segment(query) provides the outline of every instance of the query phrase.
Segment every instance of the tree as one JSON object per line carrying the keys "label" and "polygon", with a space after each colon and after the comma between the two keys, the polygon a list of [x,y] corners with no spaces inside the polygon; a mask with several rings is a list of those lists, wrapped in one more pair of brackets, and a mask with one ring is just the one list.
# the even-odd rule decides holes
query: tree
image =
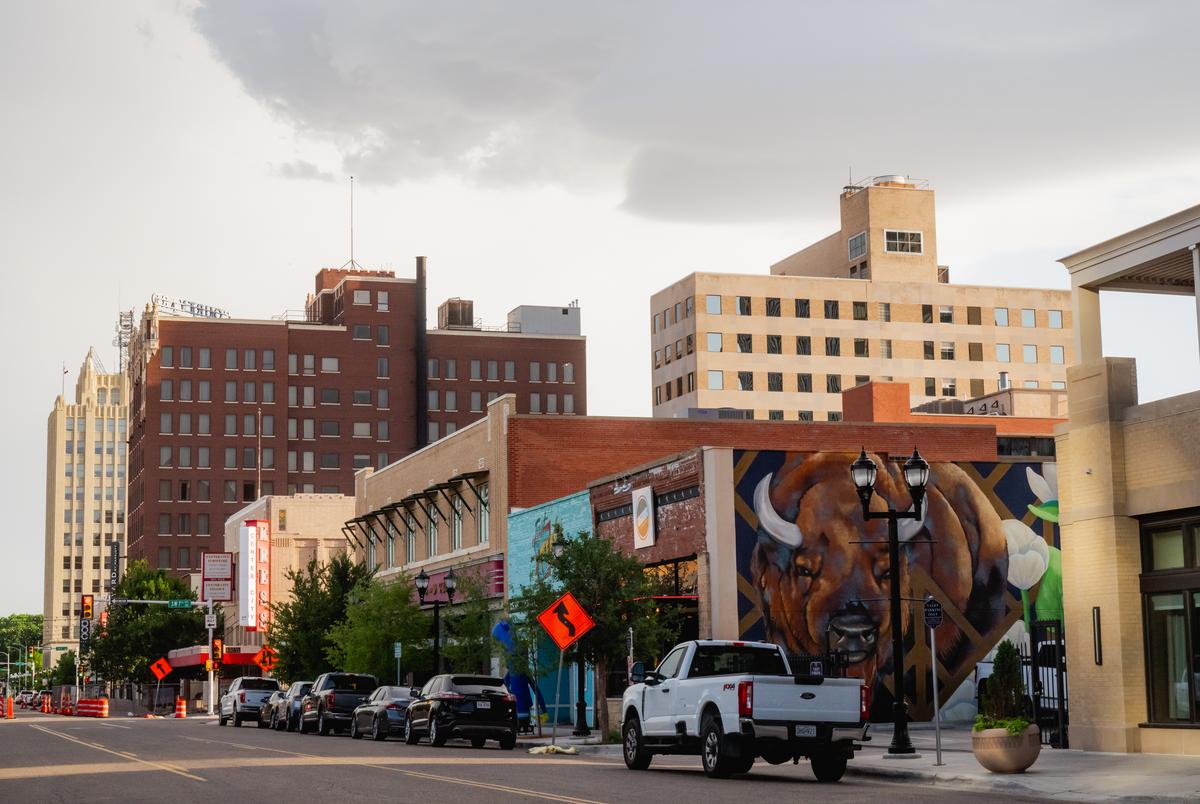
{"label": "tree", "polygon": [[43,616],[39,614],[13,614],[0,618],[0,650],[8,650],[3,646],[20,646],[32,644],[37,645],[42,642],[43,630]]}
{"label": "tree", "polygon": [[69,685],[74,685],[76,677],[76,653],[72,650],[60,653],[57,663],[51,671],[46,686]]}
{"label": "tree", "polygon": [[561,527],[555,526],[554,541],[562,546],[561,554],[546,557],[552,579],[540,578],[524,589],[519,597],[510,601],[517,652],[513,660],[514,667],[522,670],[523,658],[540,637],[541,627],[534,619],[564,591],[569,590],[595,621],[595,626],[576,642],[572,653],[595,667],[595,722],[601,735],[608,735],[609,723],[606,700],[607,674],[610,667],[622,663],[625,655],[627,628],[634,628],[635,650],[650,653],[677,636],[675,618],[657,608],[652,596],[661,591],[658,580],[647,574],[638,558],[625,555],[609,540],[584,532],[571,539],[563,540]]}
{"label": "tree", "polygon": [[490,664],[495,645],[491,632],[495,617],[485,593],[483,584],[475,577],[465,575],[458,577],[457,598],[462,601],[442,614],[444,632],[441,650],[445,657],[448,668],[458,673],[490,672]]}
{"label": "tree", "polygon": [[[110,605],[106,634],[95,631],[83,651],[87,664],[98,676],[110,681],[152,682],[154,678],[149,669],[150,664],[173,649],[204,643],[207,638],[202,609],[169,609],[164,606],[131,604]],[[185,580],[169,576],[163,569],[151,569],[143,559],[130,562],[114,596],[131,600],[196,599]]]}
{"label": "tree", "polygon": [[274,672],[279,678],[287,680],[312,679],[321,674],[335,669],[327,655],[331,647],[330,634],[332,627],[345,620],[350,593],[362,582],[373,577],[373,570],[352,561],[346,554],[339,554],[323,564],[313,560],[302,570],[289,570],[287,577],[292,584],[292,600],[287,603],[272,605],[272,618],[268,633],[269,642],[278,652],[278,662]]}
{"label": "tree", "polygon": [[429,619],[420,610],[414,598],[413,586],[408,576],[401,576],[386,585],[374,579],[364,579],[355,588],[344,620],[328,629],[325,656],[334,667],[350,672],[370,673],[385,683],[395,675],[394,643],[401,642],[403,653],[401,664],[402,672],[428,668],[431,662],[428,648],[417,646],[429,638]]}

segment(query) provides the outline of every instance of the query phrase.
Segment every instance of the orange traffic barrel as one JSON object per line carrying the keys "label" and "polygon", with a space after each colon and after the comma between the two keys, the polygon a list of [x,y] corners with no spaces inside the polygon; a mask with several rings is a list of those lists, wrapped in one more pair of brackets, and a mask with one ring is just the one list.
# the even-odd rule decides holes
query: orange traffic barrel
{"label": "orange traffic barrel", "polygon": [[14,708],[14,699],[10,695],[7,699],[6,711],[6,715],[7,719],[15,719]]}
{"label": "orange traffic barrel", "polygon": [[186,708],[186,698],[178,697],[175,701],[175,710],[174,717],[178,719],[187,717]]}
{"label": "orange traffic barrel", "polygon": [[99,700],[98,711],[96,717],[105,718],[109,717],[109,698],[103,698]]}

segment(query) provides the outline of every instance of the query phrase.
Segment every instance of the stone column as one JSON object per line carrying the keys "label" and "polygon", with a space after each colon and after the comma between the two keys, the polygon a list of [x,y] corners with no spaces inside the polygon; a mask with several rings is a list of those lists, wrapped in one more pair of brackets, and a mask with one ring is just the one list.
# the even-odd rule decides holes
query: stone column
{"label": "stone column", "polygon": [[1072,286],[1072,300],[1074,315],[1075,351],[1077,363],[1084,364],[1099,360],[1103,358],[1099,290],[1080,286]]}

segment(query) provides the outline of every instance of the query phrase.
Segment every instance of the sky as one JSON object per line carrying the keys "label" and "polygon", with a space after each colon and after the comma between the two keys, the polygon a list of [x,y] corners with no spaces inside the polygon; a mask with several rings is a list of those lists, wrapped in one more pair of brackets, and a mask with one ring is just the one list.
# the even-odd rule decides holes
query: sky
{"label": "sky", "polygon": [[[3,367],[18,391],[5,397],[0,478],[9,524],[0,534],[0,555],[20,558],[0,588],[0,613],[42,610],[46,421],[67,364],[70,390],[89,346],[115,371],[114,327],[119,309],[141,309],[156,292],[224,307],[238,317],[266,317],[302,307],[316,271],[349,260],[348,176],[356,176],[355,259],[411,277],[414,255],[428,255],[430,310],[450,295],[475,299],[477,316],[498,324],[515,305],[580,303],[589,349],[589,412],[649,416],[648,296],[692,271],[754,272],[837,229],[837,193],[850,177],[900,173],[927,179],[938,194],[938,253],[956,282],[1064,288],[1070,284],[1058,257],[1200,202],[1200,105],[1195,104],[1200,4],[1188,2],[858,2],[555,2],[340,0],[76,3],[45,1],[0,6],[0,254],[3,278]],[[1105,354],[1137,357],[1142,400],[1178,394],[1200,386],[1195,310],[1191,298],[1104,294]],[[1182,347],[1163,350],[1163,332],[1147,321],[1163,321]]]}

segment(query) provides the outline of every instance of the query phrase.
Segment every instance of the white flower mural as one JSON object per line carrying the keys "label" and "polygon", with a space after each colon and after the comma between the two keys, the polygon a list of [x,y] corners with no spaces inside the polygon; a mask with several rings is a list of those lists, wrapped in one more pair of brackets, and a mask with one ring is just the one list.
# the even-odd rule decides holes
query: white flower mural
{"label": "white flower mural", "polygon": [[1021,521],[1012,519],[1002,522],[1007,542],[1009,567],[1008,582],[1022,591],[1028,590],[1040,580],[1049,566],[1049,549],[1044,539]]}

